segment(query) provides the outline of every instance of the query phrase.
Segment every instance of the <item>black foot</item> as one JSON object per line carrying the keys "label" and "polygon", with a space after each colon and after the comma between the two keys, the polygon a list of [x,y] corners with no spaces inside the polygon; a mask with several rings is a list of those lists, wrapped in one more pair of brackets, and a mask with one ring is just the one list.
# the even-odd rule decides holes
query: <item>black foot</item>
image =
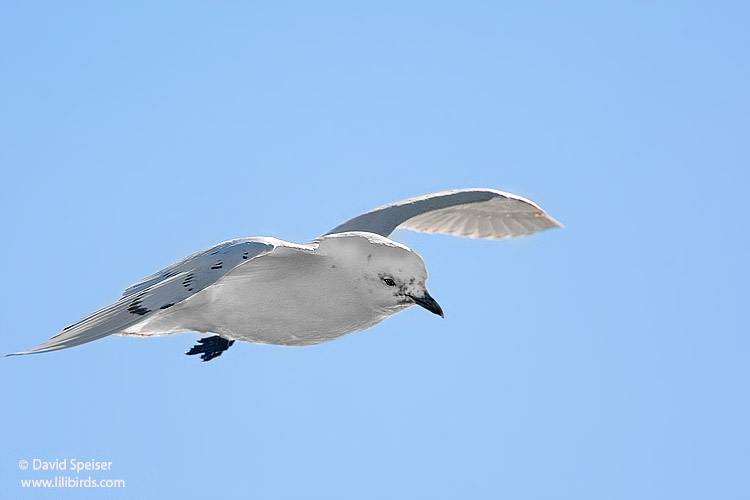
{"label": "black foot", "polygon": [[201,362],[209,361],[219,356],[233,344],[234,340],[230,341],[218,335],[205,338],[199,340],[199,344],[191,348],[186,354],[189,355],[201,354]]}

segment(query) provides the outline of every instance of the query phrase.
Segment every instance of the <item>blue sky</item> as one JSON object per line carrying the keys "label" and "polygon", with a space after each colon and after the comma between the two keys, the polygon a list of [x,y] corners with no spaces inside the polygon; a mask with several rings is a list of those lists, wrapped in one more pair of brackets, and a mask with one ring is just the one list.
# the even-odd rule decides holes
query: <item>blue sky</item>
{"label": "blue sky", "polygon": [[0,359],[3,441],[0,453],[0,498],[103,498],[101,489],[23,489],[21,479],[54,477],[54,473],[18,469],[19,460],[92,459],[113,462],[111,473],[91,476],[126,480],[126,488],[106,490],[106,498],[289,498],[740,499],[750,497],[747,294],[749,121],[748,8],[745,2],[141,2],[4,2],[0,5],[2,270],[0,350],[8,353],[37,345],[70,323],[115,300],[127,285],[190,253],[234,237],[268,235],[302,243],[375,206],[423,193],[461,187],[491,187],[523,195],[537,202],[567,227],[516,241],[491,242],[407,233],[394,235],[423,255],[430,272],[429,288],[446,312],[445,320],[413,307],[369,330],[309,349],[237,344],[218,360],[203,364],[183,354],[197,338],[192,334],[155,339],[110,338],[58,353]]}

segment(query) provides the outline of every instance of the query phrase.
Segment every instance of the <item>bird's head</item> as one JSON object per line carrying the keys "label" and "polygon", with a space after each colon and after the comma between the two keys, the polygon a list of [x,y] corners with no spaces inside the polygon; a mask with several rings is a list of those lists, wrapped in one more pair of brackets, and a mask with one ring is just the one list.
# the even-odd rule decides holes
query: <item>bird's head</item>
{"label": "bird's head", "polygon": [[370,303],[375,307],[392,314],[412,305],[416,304],[444,318],[442,308],[431,296],[426,287],[428,275],[423,259],[415,252],[403,245],[380,235],[362,232],[349,232],[328,235],[319,243],[326,246],[328,251],[341,260],[356,273],[357,289],[368,295]]}

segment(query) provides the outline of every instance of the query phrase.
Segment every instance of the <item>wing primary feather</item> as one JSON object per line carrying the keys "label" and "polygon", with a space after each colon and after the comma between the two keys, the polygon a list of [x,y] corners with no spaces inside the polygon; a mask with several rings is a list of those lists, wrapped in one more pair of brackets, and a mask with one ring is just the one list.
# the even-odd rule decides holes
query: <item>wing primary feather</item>
{"label": "wing primary feather", "polygon": [[[551,228],[562,226],[537,205],[529,200],[509,193],[488,189],[466,189],[434,193],[397,202],[377,208],[354,218],[336,227],[329,234],[351,231],[363,231],[376,233],[387,237],[395,229],[407,229],[419,232],[449,234],[471,238],[494,239],[516,237]],[[531,221],[538,218],[539,223]]]}
{"label": "wing primary feather", "polygon": [[[128,288],[130,292],[123,295],[117,302],[91,314],[71,325],[39,346],[20,352],[8,355],[18,355],[45,352],[63,349],[90,342],[117,333],[121,333],[162,310],[179,303],[213,284],[232,270],[241,265],[272,251],[276,246],[273,238],[246,238],[226,242],[192,255]],[[217,255],[221,255],[222,267],[216,268]]]}

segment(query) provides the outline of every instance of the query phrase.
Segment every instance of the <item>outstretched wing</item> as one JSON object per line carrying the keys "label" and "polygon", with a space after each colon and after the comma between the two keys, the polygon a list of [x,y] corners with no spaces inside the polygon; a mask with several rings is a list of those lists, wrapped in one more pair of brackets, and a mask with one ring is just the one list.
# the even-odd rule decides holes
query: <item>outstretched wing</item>
{"label": "outstretched wing", "polygon": [[380,207],[358,216],[336,227],[329,234],[351,231],[365,231],[387,236],[396,229],[406,229],[427,233],[439,233],[481,239],[495,239],[516,237],[556,227],[563,226],[533,202],[512,194],[489,189],[466,189],[439,192],[407,199]]}
{"label": "outstretched wing", "polygon": [[244,263],[268,253],[276,247],[271,238],[246,238],[228,241],[192,255],[160,271],[129,287],[119,301],[92,314],[69,326],[46,342],[34,348],[13,355],[37,353],[63,349],[90,342],[114,334],[122,332],[159,311],[170,307],[192,296],[216,282],[231,271]]}

